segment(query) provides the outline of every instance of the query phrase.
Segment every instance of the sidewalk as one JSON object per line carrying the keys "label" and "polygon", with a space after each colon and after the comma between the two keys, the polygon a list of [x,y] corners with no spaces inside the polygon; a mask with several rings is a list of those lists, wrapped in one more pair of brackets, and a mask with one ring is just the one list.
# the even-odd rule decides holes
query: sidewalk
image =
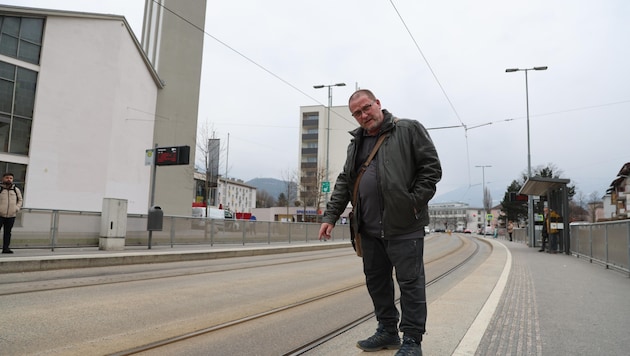
{"label": "sidewalk", "polygon": [[509,249],[513,258],[512,269],[500,302],[475,355],[628,355],[628,330],[630,326],[630,309],[627,304],[630,299],[630,279],[625,275],[573,256],[558,254],[539,253],[537,248],[529,248],[523,244],[502,241]]}

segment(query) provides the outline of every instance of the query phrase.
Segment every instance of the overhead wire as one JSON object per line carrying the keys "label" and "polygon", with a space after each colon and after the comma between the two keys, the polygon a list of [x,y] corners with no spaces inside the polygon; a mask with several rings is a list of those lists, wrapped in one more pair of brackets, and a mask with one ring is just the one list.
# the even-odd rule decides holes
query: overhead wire
{"label": "overhead wire", "polygon": [[467,132],[467,128],[460,116],[451,100],[425,55],[419,45],[405,21],[401,14],[392,0],[390,0],[390,4],[391,4],[398,17],[408,33],[416,48],[430,72],[440,89],[442,93],[456,117],[460,124],[459,126],[449,127],[447,128],[452,128],[463,127],[465,132],[466,152],[467,159],[468,181],[470,186],[471,182],[470,159],[470,153]]}

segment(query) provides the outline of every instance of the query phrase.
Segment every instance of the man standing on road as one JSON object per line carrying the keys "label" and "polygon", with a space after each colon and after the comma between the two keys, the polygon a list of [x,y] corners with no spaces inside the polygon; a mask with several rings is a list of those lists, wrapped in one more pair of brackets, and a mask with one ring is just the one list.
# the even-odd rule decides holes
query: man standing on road
{"label": "man standing on road", "polygon": [[3,175],[1,184],[0,185],[0,228],[4,228],[2,254],[11,254],[14,252],[10,249],[11,235],[11,231],[14,224],[17,213],[22,208],[22,196],[21,191],[17,188],[13,182],[14,176],[13,174],[8,172]]}
{"label": "man standing on road", "polygon": [[[376,333],[367,339],[358,341],[357,347],[365,351],[375,351],[383,349],[399,349],[396,355],[422,355],[421,343],[425,328],[427,312],[423,256],[425,227],[429,223],[428,202],[433,196],[442,174],[441,165],[434,145],[426,129],[416,120],[396,119],[389,111],[381,109],[381,103],[370,90],[361,89],[352,94],[349,100],[349,109],[361,127],[351,132],[352,138],[342,173],[338,177],[323,217],[319,233],[320,238],[329,238],[337,221],[349,202],[353,202],[353,215],[349,220],[356,237],[360,233],[363,265],[367,286],[378,322]],[[395,304],[392,272],[394,267],[401,294],[401,318]],[[370,162],[368,158],[381,135],[386,137]],[[363,173],[359,175],[361,168],[369,161]],[[402,346],[399,335],[399,328],[403,335]]]}

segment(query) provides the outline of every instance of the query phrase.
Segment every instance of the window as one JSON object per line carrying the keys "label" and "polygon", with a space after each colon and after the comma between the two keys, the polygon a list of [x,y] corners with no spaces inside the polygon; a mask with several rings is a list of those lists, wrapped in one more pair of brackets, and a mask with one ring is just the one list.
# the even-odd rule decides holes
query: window
{"label": "window", "polygon": [[26,155],[28,154],[36,88],[37,78],[37,72],[0,61],[0,151]]}
{"label": "window", "polygon": [[26,174],[26,170],[27,166],[25,165],[0,161],[0,176],[5,173],[10,172],[14,174],[14,184],[19,187],[24,195],[24,185]]}
{"label": "window", "polygon": [[39,64],[43,33],[44,18],[32,18],[5,16],[0,16],[0,54],[19,59],[34,64]]}

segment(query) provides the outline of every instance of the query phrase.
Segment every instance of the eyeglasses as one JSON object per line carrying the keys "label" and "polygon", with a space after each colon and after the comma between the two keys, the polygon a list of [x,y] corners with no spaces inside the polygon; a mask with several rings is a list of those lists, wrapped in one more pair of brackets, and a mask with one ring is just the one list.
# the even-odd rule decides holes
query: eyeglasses
{"label": "eyeglasses", "polygon": [[375,100],[374,100],[369,104],[367,104],[360,109],[351,114],[355,119],[359,119],[363,114],[368,113],[372,106],[375,102]]}

